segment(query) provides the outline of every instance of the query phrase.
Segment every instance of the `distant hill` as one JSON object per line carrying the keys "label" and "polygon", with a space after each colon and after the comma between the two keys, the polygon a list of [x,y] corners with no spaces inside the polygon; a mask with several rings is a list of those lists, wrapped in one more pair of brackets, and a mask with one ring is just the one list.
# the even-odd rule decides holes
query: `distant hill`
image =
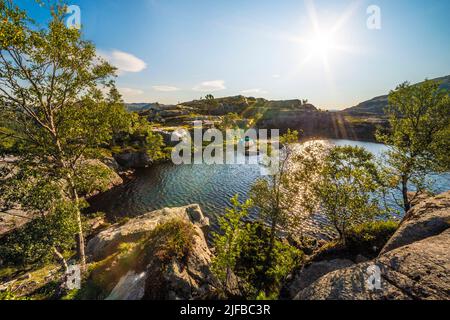
{"label": "distant hill", "polygon": [[[359,105],[343,110],[343,112],[354,116],[384,116],[384,110],[388,104],[388,95],[383,95],[361,103]],[[443,77],[437,78],[431,80],[442,82],[441,87],[450,90],[450,75]]]}
{"label": "distant hill", "polygon": [[125,105],[128,111],[133,112],[141,112],[156,108],[160,108],[164,105],[162,105],[158,103],[126,103]]}

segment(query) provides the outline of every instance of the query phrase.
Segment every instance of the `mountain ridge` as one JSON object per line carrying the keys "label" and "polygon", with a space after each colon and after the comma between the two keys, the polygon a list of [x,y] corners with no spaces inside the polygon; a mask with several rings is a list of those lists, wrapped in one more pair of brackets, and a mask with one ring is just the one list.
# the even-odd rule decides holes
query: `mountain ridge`
{"label": "mountain ridge", "polygon": [[[381,95],[365,101],[355,106],[339,111],[350,115],[357,116],[384,116],[384,110],[388,104],[388,98],[389,94]],[[433,81],[437,81],[441,82],[441,88],[450,89],[450,75],[432,79],[429,79]],[[424,82],[422,81],[413,85],[418,85]]]}
{"label": "mountain ridge", "polygon": [[[327,110],[330,112],[345,113],[354,116],[383,116],[384,110],[388,103],[388,97],[389,93],[384,95],[380,95],[368,100],[362,102],[357,105],[341,110]],[[284,105],[288,104],[295,105],[302,105],[303,101],[299,99],[273,100],[268,100],[263,98],[247,97],[240,95],[233,96],[223,97],[214,99],[215,101],[219,102],[238,100],[244,98],[267,102],[273,105]],[[126,103],[127,109],[132,112],[142,112],[157,107],[167,108],[176,106],[173,104],[161,104],[157,102],[151,103],[144,102],[140,103]],[[430,80],[442,82],[441,87],[450,90],[450,75],[439,77]],[[186,106],[198,104],[198,102],[204,100],[193,100],[180,103],[177,105],[184,105]],[[423,81],[415,84],[416,85],[423,83]],[[304,105],[312,105],[307,103]]]}

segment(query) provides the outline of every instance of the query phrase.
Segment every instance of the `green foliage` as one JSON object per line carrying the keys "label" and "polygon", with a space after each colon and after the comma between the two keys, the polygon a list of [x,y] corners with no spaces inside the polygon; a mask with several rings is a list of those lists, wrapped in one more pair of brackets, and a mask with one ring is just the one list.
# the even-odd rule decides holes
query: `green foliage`
{"label": "green foliage", "polygon": [[237,113],[230,113],[222,117],[221,123],[219,124],[219,128],[222,130],[230,129],[234,129],[238,127],[238,121],[242,119],[241,118]]}
{"label": "green foliage", "polygon": [[255,298],[263,292],[271,297],[278,294],[283,280],[299,262],[303,253],[293,247],[273,237],[272,230],[266,227],[261,223],[246,223],[245,220],[252,203],[249,199],[244,203],[240,203],[237,196],[231,199],[232,207],[228,209],[225,215],[219,218],[220,233],[214,233],[215,257],[212,264],[212,270],[224,287],[232,273],[240,278],[240,286],[247,298]]}
{"label": "green foliage", "polygon": [[246,241],[246,232],[244,220],[248,214],[248,209],[252,206],[251,201],[247,200],[244,204],[240,203],[237,195],[231,199],[232,207],[227,209],[226,214],[220,217],[219,218],[219,225],[221,233],[214,233],[214,237],[215,257],[212,263],[212,270],[221,283],[225,285],[230,274],[236,267],[236,260],[240,253],[243,245]]}
{"label": "green foliage", "polygon": [[91,162],[84,162],[80,163],[80,167],[78,171],[78,175],[74,177],[74,183],[76,188],[80,194],[92,195],[94,193],[98,191],[102,192],[107,190],[109,186],[115,175],[115,174],[110,168],[105,165],[101,163]]}
{"label": "green foliage", "polygon": [[392,236],[398,228],[398,222],[390,220],[385,221],[379,220],[381,221],[372,221],[357,225],[349,229],[347,237],[347,247],[352,253],[361,254],[369,258],[377,255]]}
{"label": "green foliage", "polygon": [[270,230],[261,223],[248,223],[246,227],[245,243],[243,243],[241,250],[236,262],[235,272],[238,277],[246,281],[246,295],[250,298],[261,298],[257,295],[262,294],[267,298],[272,299],[277,296],[284,280],[289,273],[300,263],[303,255],[301,251],[286,243],[276,239],[274,243],[274,248],[271,253],[271,258],[267,262],[267,248],[270,246],[271,238]]}
{"label": "green foliage", "polygon": [[4,238],[0,246],[0,255],[4,261],[10,265],[17,265],[26,266],[31,265],[35,266],[49,261],[54,256],[53,248],[58,248],[61,252],[71,250],[75,243],[75,239],[74,235],[77,231],[77,226],[75,217],[77,209],[73,205],[73,203],[62,201],[54,204],[53,210],[45,215],[37,218],[27,224],[22,228],[15,231]]}
{"label": "green foliage", "polygon": [[155,228],[151,233],[146,243],[147,253],[151,252],[151,256],[156,256],[161,262],[168,262],[175,258],[181,261],[185,260],[188,256],[192,248],[195,231],[191,224],[181,219],[173,219]]}
{"label": "green foliage", "polygon": [[291,212],[294,205],[292,199],[298,194],[299,186],[295,179],[295,174],[289,164],[294,151],[291,143],[298,142],[298,132],[289,130],[288,133],[280,138],[280,143],[284,148],[281,154],[271,154],[272,158],[276,157],[279,161],[279,165],[272,169],[271,175],[267,178],[258,179],[253,185],[250,193],[250,197],[255,205],[258,209],[261,217],[264,221],[268,222],[274,232],[277,227],[283,227],[287,225],[289,221]]}
{"label": "green foliage", "polygon": [[16,296],[9,288],[3,291],[0,291],[0,301],[4,301],[9,300],[9,301],[14,300],[28,300],[25,298],[23,298]]}
{"label": "green foliage", "polygon": [[[390,128],[389,132],[378,132],[377,137],[379,141],[389,146],[389,150],[386,154],[386,170],[389,175],[387,181],[390,187],[400,189],[403,198],[399,202],[406,212],[410,210],[412,200],[427,190],[427,174],[438,171],[444,171],[450,169],[450,144],[448,143],[450,135],[450,98],[448,89],[440,89],[440,83],[433,81],[426,81],[417,85],[411,85],[407,83],[403,83],[390,93],[388,107],[385,111],[389,118]],[[413,197],[408,197],[408,192],[412,190],[416,193]]]}
{"label": "green foliage", "polygon": [[[44,256],[44,251],[52,252],[48,244],[64,249],[78,233],[80,260],[85,264],[81,211],[83,203],[78,196],[105,189],[112,175],[107,169],[92,165],[86,160],[103,157],[104,147],[112,147],[120,137],[139,136],[144,140],[143,147],[157,159],[161,153],[162,138],[152,133],[148,124],[136,115],[126,112],[122,99],[113,82],[115,68],[97,56],[95,47],[91,42],[84,40],[79,30],[67,28],[64,23],[65,5],[50,6],[51,20],[45,28],[35,24],[26,13],[10,1],[0,0],[0,110],[1,125],[0,130],[1,152],[15,155],[17,161],[2,170],[0,177],[2,181],[0,201],[10,206],[19,204],[25,210],[40,213],[40,217],[33,226],[23,231],[35,233],[27,236],[44,245],[31,245],[27,251],[36,250],[35,257]],[[68,207],[76,211],[72,218],[78,223],[78,231],[67,227],[68,222],[61,223],[69,216],[63,214],[60,221],[54,217],[61,209],[64,213]],[[49,226],[62,229],[50,230]],[[51,241],[47,234],[53,235]]]}
{"label": "green foliage", "polygon": [[319,171],[319,175],[314,183],[314,194],[318,202],[319,210],[325,214],[336,230],[339,234],[341,241],[345,242],[347,238],[347,232],[349,228],[358,224],[369,221],[382,214],[378,199],[373,195],[379,190],[378,175],[377,169],[373,159],[373,155],[363,148],[346,146],[333,148],[326,157],[324,162]]}

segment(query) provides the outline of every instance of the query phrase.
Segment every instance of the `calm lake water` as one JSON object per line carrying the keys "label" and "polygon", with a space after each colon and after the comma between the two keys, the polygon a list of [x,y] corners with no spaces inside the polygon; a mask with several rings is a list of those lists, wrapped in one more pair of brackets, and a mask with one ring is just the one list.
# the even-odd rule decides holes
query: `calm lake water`
{"label": "calm lake water", "polygon": [[[93,204],[94,209],[118,215],[136,216],[150,211],[167,207],[175,207],[198,203],[204,212],[211,220],[212,226],[216,227],[216,218],[223,213],[230,203],[229,199],[238,193],[241,200],[246,198],[253,182],[261,176],[260,165],[186,165],[176,166],[170,163],[162,163],[137,172],[137,178],[126,185],[96,199]],[[373,143],[344,140],[325,140],[335,145],[341,146],[346,145],[361,146],[378,156],[386,149],[384,145]],[[450,189],[450,174],[444,174],[435,177],[434,192],[442,192]]]}

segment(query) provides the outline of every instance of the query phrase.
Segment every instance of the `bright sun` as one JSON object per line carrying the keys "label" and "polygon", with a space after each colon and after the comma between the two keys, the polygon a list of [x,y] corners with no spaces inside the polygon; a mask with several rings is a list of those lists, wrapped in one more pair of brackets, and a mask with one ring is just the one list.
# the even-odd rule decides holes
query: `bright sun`
{"label": "bright sun", "polygon": [[308,42],[311,49],[314,54],[327,55],[335,48],[336,44],[336,40],[335,36],[330,33],[329,34],[323,33],[317,33],[313,37],[312,36]]}

